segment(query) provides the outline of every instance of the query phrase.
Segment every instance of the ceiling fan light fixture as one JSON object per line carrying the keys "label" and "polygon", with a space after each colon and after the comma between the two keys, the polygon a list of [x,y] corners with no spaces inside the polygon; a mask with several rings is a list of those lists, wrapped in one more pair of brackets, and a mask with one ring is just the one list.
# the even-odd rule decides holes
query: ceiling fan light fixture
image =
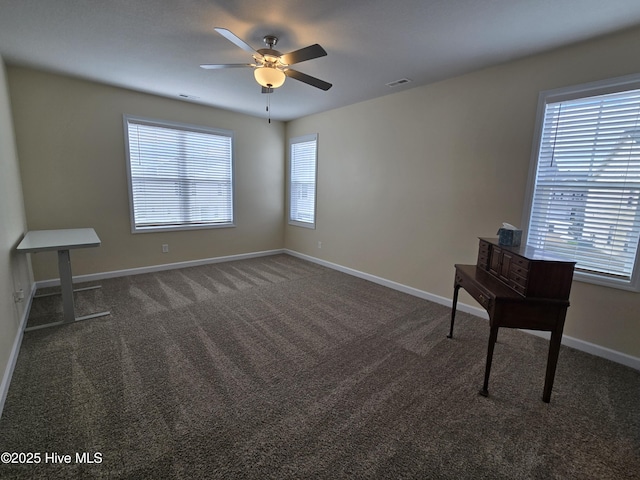
{"label": "ceiling fan light fixture", "polygon": [[286,77],[285,73],[281,70],[277,68],[266,65],[254,69],[254,75],[257,82],[262,86],[266,88],[278,88],[284,84]]}

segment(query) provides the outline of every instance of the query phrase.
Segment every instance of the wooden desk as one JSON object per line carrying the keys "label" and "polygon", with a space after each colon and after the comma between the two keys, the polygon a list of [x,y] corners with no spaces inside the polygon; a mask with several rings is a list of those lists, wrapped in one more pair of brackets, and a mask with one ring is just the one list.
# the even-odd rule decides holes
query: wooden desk
{"label": "wooden desk", "polygon": [[498,245],[497,240],[481,238],[477,265],[455,265],[454,291],[450,330],[448,337],[452,339],[459,288],[463,288],[488,312],[490,321],[490,330],[483,388],[479,393],[488,397],[488,385],[494,348],[500,327],[550,331],[551,335],[543,394],[543,401],[549,403],[551,395],[564,325],[575,262],[566,261],[551,257],[530,247],[506,247]]}
{"label": "wooden desk", "polygon": [[27,253],[35,253],[56,250],[58,254],[58,265],[63,303],[63,321],[30,327],[24,330],[27,331],[65,324],[102,316],[109,315],[111,312],[102,312],[80,317],[75,316],[73,292],[99,288],[99,286],[73,290],[70,256],[70,249],[95,247],[100,246],[101,242],[93,228],[84,228],[80,229],[42,230],[29,231],[17,247],[17,251]]}

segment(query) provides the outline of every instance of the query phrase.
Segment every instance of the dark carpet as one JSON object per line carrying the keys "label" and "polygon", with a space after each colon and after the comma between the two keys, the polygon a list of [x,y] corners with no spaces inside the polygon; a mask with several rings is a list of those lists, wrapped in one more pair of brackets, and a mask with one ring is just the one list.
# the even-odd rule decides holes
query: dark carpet
{"label": "dark carpet", "polygon": [[[0,423],[0,452],[38,453],[39,464],[0,464],[0,478],[56,478],[369,479],[640,479],[640,372],[563,346],[550,405],[541,401],[548,341],[519,331],[501,329],[487,399],[476,394],[482,382],[489,329],[487,321],[459,312],[454,339],[446,339],[451,309],[286,255],[273,256],[101,281],[102,289],[76,293],[78,315],[109,308],[113,315],[70,325],[26,332]],[[62,308],[58,296],[33,300],[29,326],[58,319]]]}

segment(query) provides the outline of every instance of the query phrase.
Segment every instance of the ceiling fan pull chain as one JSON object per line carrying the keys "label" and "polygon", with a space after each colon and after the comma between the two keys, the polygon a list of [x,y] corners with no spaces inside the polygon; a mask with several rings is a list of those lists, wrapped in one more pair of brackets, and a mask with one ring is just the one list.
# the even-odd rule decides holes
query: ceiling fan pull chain
{"label": "ceiling fan pull chain", "polygon": [[268,114],[268,121],[269,125],[271,123],[270,106],[270,93],[267,93],[267,103],[266,110]]}

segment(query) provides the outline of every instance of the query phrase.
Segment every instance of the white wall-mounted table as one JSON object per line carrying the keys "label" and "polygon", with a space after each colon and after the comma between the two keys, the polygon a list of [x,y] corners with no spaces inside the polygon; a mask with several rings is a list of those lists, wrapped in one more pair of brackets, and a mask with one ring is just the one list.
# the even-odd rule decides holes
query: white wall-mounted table
{"label": "white wall-mounted table", "polygon": [[[17,251],[25,253],[33,253],[56,250],[58,254],[58,265],[63,303],[63,321],[50,323],[27,328],[26,331],[66,324],[88,319],[109,315],[108,311],[77,317],[75,313],[70,255],[70,249],[97,247],[102,243],[93,228],[82,228],[80,229],[40,230],[29,231],[17,247]],[[98,286],[74,290],[78,291],[99,288]]]}

